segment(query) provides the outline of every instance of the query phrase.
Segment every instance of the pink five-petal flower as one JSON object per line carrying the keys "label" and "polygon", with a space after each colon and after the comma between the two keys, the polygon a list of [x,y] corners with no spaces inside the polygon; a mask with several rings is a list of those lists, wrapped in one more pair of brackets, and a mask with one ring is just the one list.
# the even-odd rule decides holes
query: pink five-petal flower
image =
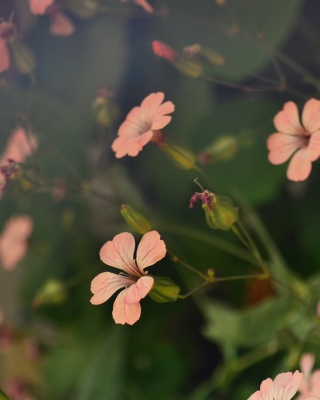
{"label": "pink five-petal flower", "polygon": [[159,232],[152,231],[145,234],[139,244],[137,251],[137,259],[135,263],[134,256],[135,243],[134,238],[130,233],[122,233],[115,236],[113,240],[105,243],[100,250],[100,257],[103,262],[108,265],[123,271],[123,273],[119,275],[108,272],[101,273],[92,280],[91,287],[91,291],[93,295],[90,302],[95,305],[101,304],[109,299],[118,289],[126,288],[118,294],[114,303],[113,312],[113,317],[116,323],[123,324],[127,323],[132,325],[140,318],[141,312],[140,300],[146,296],[152,288],[154,281],[152,277],[147,275],[144,271],[145,268],[152,265],[163,258],[166,253],[166,248],[164,243],[160,238]]}
{"label": "pink five-petal flower", "polygon": [[277,132],[268,137],[267,146],[269,153],[268,158],[271,163],[276,165],[284,163],[293,155],[288,167],[287,174],[288,179],[295,181],[302,181],[308,178],[311,171],[311,162],[316,160],[320,155],[320,101],[315,99],[309,99],[305,105],[302,114],[302,126],[299,119],[298,108],[294,102],[286,102],[282,110],[274,118],[274,124]]}
{"label": "pink five-petal flower", "polygon": [[50,26],[49,31],[52,35],[59,36],[69,36],[73,34],[75,30],[75,26],[71,19],[62,12],[62,8],[56,3],[53,3],[47,10],[47,14],[49,15],[51,22]]}
{"label": "pink five-petal flower", "polygon": [[31,233],[33,228],[33,223],[30,217],[26,216],[18,216],[14,217],[11,217],[6,224],[0,237],[0,260],[2,265],[4,269],[9,270],[14,269],[17,264],[23,259],[27,251],[27,240]]}
{"label": "pink five-petal flower", "polygon": [[312,369],[314,364],[315,358],[313,354],[309,353],[306,353],[301,356],[300,365],[304,378],[302,383],[299,388],[299,392],[300,394],[297,400],[303,400],[310,396],[316,396],[320,397],[320,369],[316,370],[312,373]]}
{"label": "pink five-petal flower", "polygon": [[173,112],[175,107],[171,101],[168,101],[162,104],[164,97],[164,93],[160,92],[156,93],[152,93],[145,98],[139,107],[135,107],[130,111],[125,120],[121,125],[118,131],[118,137],[113,142],[112,147],[116,157],[119,158],[128,155],[133,157],[137,155],[148,142],[153,138],[154,132],[165,127],[170,122],[172,117],[167,115],[168,114]]}
{"label": "pink five-petal flower", "polygon": [[29,0],[29,5],[31,13],[36,14],[42,15],[45,14],[46,11],[49,6],[54,3],[54,0]]}

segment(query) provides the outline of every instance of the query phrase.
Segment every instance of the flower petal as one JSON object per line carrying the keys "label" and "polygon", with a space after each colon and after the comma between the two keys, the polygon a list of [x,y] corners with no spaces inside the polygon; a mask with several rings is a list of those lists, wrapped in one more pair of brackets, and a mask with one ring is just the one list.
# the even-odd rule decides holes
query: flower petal
{"label": "flower petal", "polygon": [[248,399],[249,400],[262,400],[261,393],[260,391],[257,391],[251,395]]}
{"label": "flower petal", "polygon": [[141,308],[140,303],[129,304],[125,304],[124,301],[126,294],[127,289],[126,289],[119,293],[114,303],[113,310],[112,314],[114,319],[117,324],[124,324],[129,323],[127,324],[132,325],[140,318],[141,312]]}
{"label": "flower petal", "polygon": [[55,0],[29,0],[29,4],[31,13],[41,15],[45,13],[47,9],[54,1]]}
{"label": "flower petal", "polygon": [[10,64],[10,59],[9,52],[7,46],[6,41],[0,38],[0,73],[3,72],[9,68]]}
{"label": "flower petal", "polygon": [[108,265],[122,270],[133,276],[140,275],[140,273],[134,262],[133,257],[134,250],[135,244],[134,238],[132,234],[125,232],[115,236],[112,241],[106,242],[102,247],[100,251],[100,258],[104,263]]}
{"label": "flower petal", "polygon": [[302,127],[299,120],[298,108],[294,102],[288,102],[284,104],[283,110],[276,114],[273,121],[276,128],[278,132],[290,134],[301,135],[305,135],[304,129]]}
{"label": "flower petal", "polygon": [[305,353],[301,356],[300,363],[300,368],[304,376],[304,381],[308,381],[310,376],[310,374],[313,368],[315,360],[315,358],[314,354],[310,353]]}
{"label": "flower petal", "polygon": [[311,163],[309,155],[308,148],[304,148],[297,151],[292,158],[289,164],[287,172],[287,177],[289,180],[296,181],[302,181],[306,179],[307,179],[310,174],[312,166]]}
{"label": "flower petal", "polygon": [[268,137],[267,143],[267,147],[270,152],[268,155],[268,158],[271,163],[275,165],[281,164],[288,160],[293,153],[299,148],[303,146],[303,139],[301,136],[282,134],[284,133],[275,133]]}
{"label": "flower petal", "polygon": [[318,369],[313,372],[310,378],[310,395],[320,396],[320,370]]}
{"label": "flower petal", "polygon": [[52,35],[65,37],[73,34],[75,30],[75,26],[72,20],[63,13],[61,12],[56,12],[51,17],[51,24],[49,30],[49,31]]}
{"label": "flower petal", "polygon": [[136,283],[132,285],[126,290],[126,294],[123,300],[125,304],[133,304],[138,302],[148,294],[153,286],[154,280],[152,277],[148,276],[142,276]]}
{"label": "flower petal", "polygon": [[296,370],[294,374],[290,372],[286,373],[282,373],[276,376],[274,380],[273,395],[276,400],[290,400],[294,396],[297,391],[303,380],[303,374]]}
{"label": "flower petal", "polygon": [[143,272],[144,268],[145,268],[154,264],[158,261],[165,257],[166,253],[166,247],[163,240],[160,240],[160,234],[156,231],[150,231],[144,235],[139,244],[137,251],[137,264],[140,271]]}
{"label": "flower petal", "polygon": [[320,130],[319,130],[311,134],[308,145],[309,153],[309,157],[311,161],[314,161],[319,158],[320,154]]}
{"label": "flower petal", "polygon": [[91,298],[90,302],[95,305],[101,304],[108,300],[116,291],[124,287],[127,287],[131,285],[136,281],[128,277],[111,273],[109,272],[105,272],[98,275],[92,280],[91,285],[91,292],[95,295]]}
{"label": "flower petal", "polygon": [[136,156],[151,139],[153,135],[152,131],[150,130],[138,136],[134,135],[129,136],[120,136],[114,140],[112,145],[112,149],[115,153],[116,158],[121,158],[127,155],[132,156],[132,157]]}
{"label": "flower petal", "polygon": [[309,134],[313,133],[315,131],[320,129],[320,101],[315,99],[311,99],[306,102],[302,114],[302,122],[305,128]]}
{"label": "flower petal", "polygon": [[262,382],[260,386],[260,389],[262,400],[273,400],[273,388],[274,384],[272,380],[269,378],[268,378]]}
{"label": "flower petal", "polygon": [[145,0],[134,0],[135,4],[136,4],[142,7],[146,12],[153,13],[153,9],[151,5]]}

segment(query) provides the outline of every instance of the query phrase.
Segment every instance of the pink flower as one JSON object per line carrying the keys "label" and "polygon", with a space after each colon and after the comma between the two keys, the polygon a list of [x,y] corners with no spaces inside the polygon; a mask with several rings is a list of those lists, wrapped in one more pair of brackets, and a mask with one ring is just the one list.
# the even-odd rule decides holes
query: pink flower
{"label": "pink flower", "polygon": [[14,27],[12,23],[10,22],[5,22],[5,21],[0,23],[0,73],[3,72],[9,68],[10,64],[10,58],[9,51],[7,45],[7,41],[14,36]]}
{"label": "pink flower", "polygon": [[304,377],[303,382],[299,388],[300,396],[295,400],[303,400],[311,396],[316,396],[320,397],[320,369],[316,370],[312,373],[311,373],[314,365],[315,359],[314,355],[310,353],[304,353],[301,358],[300,363],[300,367]]}
{"label": "pink flower", "polygon": [[251,395],[248,400],[290,400],[296,393],[303,379],[303,374],[296,370],[294,374],[290,372],[284,373],[277,375],[273,382],[270,378],[265,380],[261,383],[260,390]]}
{"label": "pink flower", "polygon": [[124,271],[124,274],[117,275],[109,272],[105,272],[100,274],[94,278],[91,284],[91,290],[94,295],[91,299],[91,303],[95,305],[101,304],[108,300],[118,289],[126,288],[118,294],[114,303],[113,312],[113,317],[116,323],[123,324],[127,323],[132,325],[140,318],[141,312],[140,300],[146,296],[153,287],[154,279],[144,271],[145,268],[154,264],[165,256],[166,252],[166,248],[164,243],[160,238],[159,232],[152,231],[145,234],[139,243],[135,261],[133,258],[135,243],[133,235],[129,233],[122,233],[115,236],[113,240],[105,243],[100,251],[100,258],[105,264]]}
{"label": "pink flower", "polygon": [[308,178],[311,171],[311,162],[316,160],[320,155],[320,101],[315,99],[310,99],[305,105],[302,114],[302,126],[299,119],[298,108],[294,102],[286,102],[282,110],[274,118],[274,124],[277,131],[268,138],[267,143],[267,147],[270,152],[268,158],[271,163],[277,165],[285,162],[295,153],[290,161],[287,173],[288,179],[295,181],[302,181]]}
{"label": "pink flower", "polygon": [[31,13],[36,14],[42,15],[46,13],[47,8],[52,4],[54,3],[54,0],[29,0],[29,5]]}
{"label": "pink flower", "polygon": [[157,93],[152,93],[144,99],[139,107],[135,107],[130,111],[125,120],[121,125],[118,131],[118,138],[115,139],[112,145],[112,149],[116,154],[114,155],[118,158],[128,155],[133,157],[137,155],[142,149],[154,136],[154,132],[165,127],[170,122],[172,117],[165,115],[173,112],[175,107],[171,101],[168,101],[162,104],[164,97],[164,93],[159,92]]}
{"label": "pink flower", "polygon": [[9,270],[14,269],[17,264],[24,258],[27,252],[27,240],[31,233],[33,228],[33,223],[30,217],[26,216],[17,216],[15,217],[11,217],[6,224],[0,237],[0,261],[4,269]]}
{"label": "pink flower", "polygon": [[69,36],[73,34],[75,30],[75,26],[71,19],[65,15],[62,11],[61,7],[57,4],[54,4],[48,8],[47,13],[49,16],[51,21],[51,25],[50,26],[49,31],[52,35],[59,36]]}

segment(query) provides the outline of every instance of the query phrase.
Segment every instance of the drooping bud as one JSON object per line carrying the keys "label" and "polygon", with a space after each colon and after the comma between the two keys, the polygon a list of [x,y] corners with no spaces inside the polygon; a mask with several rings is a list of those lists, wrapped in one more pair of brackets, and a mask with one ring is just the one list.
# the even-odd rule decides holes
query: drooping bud
{"label": "drooping bud", "polygon": [[202,152],[198,156],[199,162],[203,165],[214,162],[218,161],[231,159],[235,154],[239,148],[240,144],[238,139],[236,136],[228,135],[224,135],[218,139]]}
{"label": "drooping bud", "polygon": [[11,48],[13,61],[16,68],[21,74],[27,74],[31,73],[34,69],[36,65],[36,61],[35,56],[31,49],[21,41],[18,39],[16,37],[13,41],[9,42]]}
{"label": "drooping bud", "polygon": [[33,307],[37,308],[42,305],[53,304],[59,304],[65,301],[67,296],[65,288],[62,282],[55,279],[49,279],[39,291],[33,301]]}
{"label": "drooping bud", "polygon": [[184,147],[177,145],[165,138],[163,142],[159,144],[160,149],[164,152],[171,161],[179,168],[184,170],[188,170],[194,168],[196,161],[196,157],[194,153],[190,150]]}
{"label": "drooping bud", "polygon": [[119,115],[119,110],[115,104],[113,100],[113,92],[109,88],[105,86],[101,86],[98,90],[97,98],[95,100],[92,106],[93,111],[96,121],[98,124],[107,128],[110,128]]}
{"label": "drooping bud", "polygon": [[196,193],[191,197],[190,202],[190,208],[193,208],[194,204],[197,200],[202,200],[202,207],[205,213],[206,220],[209,226],[214,229],[229,230],[233,224],[239,219],[238,210],[235,206],[234,208],[232,201],[228,198],[224,196],[216,195],[206,190],[202,193]]}
{"label": "drooping bud", "polygon": [[154,280],[154,283],[151,290],[148,294],[155,302],[163,303],[171,301],[176,301],[178,297],[181,288],[177,285],[170,279],[166,277],[152,276]]}
{"label": "drooping bud", "polygon": [[150,231],[151,229],[151,225],[147,219],[141,214],[132,207],[129,205],[123,204],[120,211],[122,215],[130,227],[136,232],[140,234],[144,234]]}

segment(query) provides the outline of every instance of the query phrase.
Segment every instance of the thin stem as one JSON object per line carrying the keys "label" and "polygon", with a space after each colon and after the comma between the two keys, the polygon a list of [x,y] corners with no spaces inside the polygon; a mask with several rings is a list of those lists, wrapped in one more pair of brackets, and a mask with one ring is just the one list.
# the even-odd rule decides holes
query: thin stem
{"label": "thin stem", "polygon": [[191,290],[191,291],[184,295],[178,295],[178,298],[181,299],[185,299],[194,293],[208,284],[210,283],[207,281],[205,282],[204,282],[198,286]]}
{"label": "thin stem", "polygon": [[184,266],[198,275],[202,278],[207,282],[211,282],[211,278],[205,275],[190,265],[184,262],[177,257],[171,250],[167,249],[167,251],[171,256],[171,260],[180,264]]}
{"label": "thin stem", "polygon": [[252,279],[258,278],[263,279],[270,279],[269,275],[263,274],[251,274],[247,275],[240,275],[236,276],[228,277],[215,278],[213,282],[213,283],[218,282],[231,281],[235,280]]}
{"label": "thin stem", "polygon": [[211,185],[212,190],[217,194],[218,194],[218,192],[215,187],[212,181],[211,180],[206,174],[201,167],[200,167],[196,165],[195,164],[194,168],[196,171],[200,173],[205,180],[210,187]]}

